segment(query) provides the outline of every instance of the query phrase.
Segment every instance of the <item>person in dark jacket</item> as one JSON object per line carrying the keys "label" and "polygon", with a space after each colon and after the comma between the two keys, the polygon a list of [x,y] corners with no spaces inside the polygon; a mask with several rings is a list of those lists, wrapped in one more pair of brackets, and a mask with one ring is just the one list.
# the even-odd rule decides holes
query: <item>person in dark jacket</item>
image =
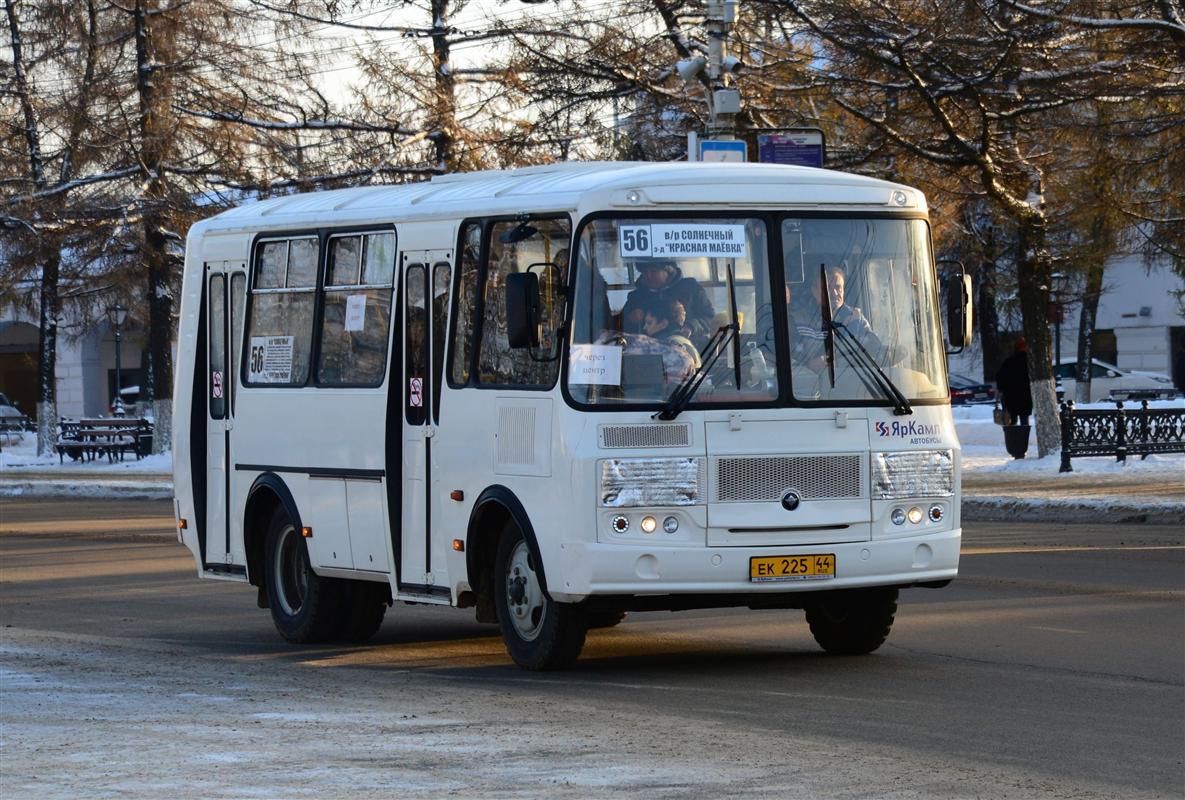
{"label": "person in dark jacket", "polygon": [[683,276],[681,270],[672,259],[655,259],[641,262],[636,287],[628,296],[622,312],[625,331],[635,333],[642,331],[646,309],[656,304],[668,304],[672,301],[680,302],[687,313],[683,327],[683,334],[689,337],[698,347],[702,347],[714,332],[712,327],[715,311],[703,287],[693,278]]}
{"label": "person in dark jacket", "polygon": [[1182,336],[1179,342],[1178,349],[1173,362],[1172,377],[1175,388],[1183,395],[1185,395],[1185,336]]}
{"label": "person in dark jacket", "polygon": [[1033,406],[1028,366],[1027,342],[1022,338],[1018,338],[1014,345],[1014,352],[1001,365],[996,374],[997,387],[1005,410],[1010,414],[1014,425],[1028,425]]}

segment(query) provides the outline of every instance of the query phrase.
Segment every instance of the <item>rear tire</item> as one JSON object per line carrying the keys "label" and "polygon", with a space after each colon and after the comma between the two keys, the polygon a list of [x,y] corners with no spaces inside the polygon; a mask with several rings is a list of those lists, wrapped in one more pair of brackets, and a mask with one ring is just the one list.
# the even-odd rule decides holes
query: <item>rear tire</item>
{"label": "rear tire", "polygon": [[334,639],[339,630],[341,590],[336,581],[318,576],[311,567],[306,543],[283,507],[279,507],[273,514],[268,531],[265,548],[265,578],[269,608],[276,628],[285,640],[296,643],[324,642]]}
{"label": "rear tire", "polygon": [[827,653],[835,655],[861,655],[873,652],[886,640],[894,620],[897,607],[898,590],[894,588],[873,588],[835,591],[823,593],[808,603],[805,608],[807,622],[816,641]]}
{"label": "rear tire", "polygon": [[589,623],[581,608],[571,604],[557,602],[548,597],[541,583],[535,555],[517,527],[511,526],[502,533],[496,553],[494,571],[494,590],[499,624],[508,653],[517,665],[528,670],[553,670],[568,667],[578,658],[584,644]]}

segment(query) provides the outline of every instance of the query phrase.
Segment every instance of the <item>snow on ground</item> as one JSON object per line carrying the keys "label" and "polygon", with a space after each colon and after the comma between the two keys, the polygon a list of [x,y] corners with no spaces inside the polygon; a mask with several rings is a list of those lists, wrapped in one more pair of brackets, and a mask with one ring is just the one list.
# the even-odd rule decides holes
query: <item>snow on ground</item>
{"label": "snow on ground", "polygon": [[44,473],[59,470],[72,473],[93,474],[98,478],[103,473],[115,474],[150,473],[167,474],[172,472],[171,453],[154,454],[138,460],[133,455],[125,455],[123,460],[111,462],[103,456],[92,461],[74,461],[68,455],[60,462],[56,451],[40,457],[36,452],[36,433],[25,433],[18,438],[0,433],[0,471],[9,474],[22,471]]}

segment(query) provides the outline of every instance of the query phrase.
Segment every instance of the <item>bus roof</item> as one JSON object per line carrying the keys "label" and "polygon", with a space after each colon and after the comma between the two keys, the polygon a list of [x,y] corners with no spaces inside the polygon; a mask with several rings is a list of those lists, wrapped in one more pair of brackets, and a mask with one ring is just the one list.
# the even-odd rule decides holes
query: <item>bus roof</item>
{"label": "bus roof", "polygon": [[[510,170],[447,174],[422,182],[341,189],[283,196],[241,205],[205,221],[206,230],[258,229],[323,224],[331,214],[336,224],[378,219],[415,219],[575,210],[588,195],[601,194],[606,205],[652,209],[665,206],[730,205],[774,207],[880,207],[886,210],[926,210],[923,194],[906,186],[859,175],[815,168],[765,164],[732,164],[693,162],[567,162]],[[907,203],[892,203],[894,191],[904,191]]]}

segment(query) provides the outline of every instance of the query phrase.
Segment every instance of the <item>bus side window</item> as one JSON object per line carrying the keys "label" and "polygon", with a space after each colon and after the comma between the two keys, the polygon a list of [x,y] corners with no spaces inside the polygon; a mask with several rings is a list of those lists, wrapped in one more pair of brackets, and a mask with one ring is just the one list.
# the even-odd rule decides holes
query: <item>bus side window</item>
{"label": "bus side window", "polygon": [[[561,290],[567,283],[567,252],[570,246],[570,224],[566,219],[530,219],[530,228],[534,229],[527,237],[514,238],[514,232],[526,224],[518,220],[497,221],[490,226],[484,293],[483,315],[478,364],[478,382],[482,384],[547,388],[554,384],[560,360],[536,361],[527,349],[510,349],[507,332],[505,276],[526,271],[533,265],[554,265],[540,273],[541,319],[545,341],[541,341],[541,350],[546,353],[555,347],[550,337],[558,326],[562,299]],[[501,239],[505,234],[509,238],[505,243]]]}
{"label": "bus side window", "polygon": [[450,383],[459,386],[469,383],[475,316],[477,306],[481,231],[481,223],[475,222],[467,224],[462,234],[458,263],[459,280],[456,306]]}
{"label": "bus side window", "polygon": [[421,425],[426,421],[425,396],[427,388],[427,353],[428,349],[427,332],[428,321],[426,302],[426,270],[424,264],[413,264],[407,268],[405,292],[406,341],[405,370],[405,410],[407,422],[412,425]]}
{"label": "bus side window", "polygon": [[347,386],[377,386],[382,383],[385,371],[390,326],[395,250],[394,234],[386,232],[375,234],[338,236],[331,238],[327,262],[323,313],[320,334],[320,346],[316,374],[317,384]]}
{"label": "bus side window", "polygon": [[260,242],[255,251],[247,349],[245,384],[302,386],[307,382],[311,355],[319,243],[315,236]]}
{"label": "bus side window", "polygon": [[432,340],[432,356],[433,364],[432,387],[433,419],[439,423],[440,411],[440,399],[443,371],[451,284],[451,265],[446,262],[439,262],[433,266]]}
{"label": "bus side window", "polygon": [[223,274],[212,275],[209,284],[209,312],[208,329],[210,381],[209,402],[209,414],[211,419],[223,419],[226,415],[226,280]]}

